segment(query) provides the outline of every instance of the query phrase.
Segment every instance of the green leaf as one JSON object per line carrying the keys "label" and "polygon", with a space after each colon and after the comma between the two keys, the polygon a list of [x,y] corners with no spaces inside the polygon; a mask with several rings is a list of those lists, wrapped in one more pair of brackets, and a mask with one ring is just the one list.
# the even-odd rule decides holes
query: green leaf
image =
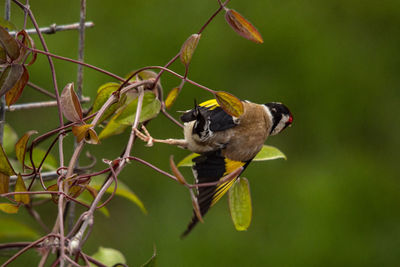
{"label": "green leaf", "polygon": [[194,163],[193,162],[192,160],[196,157],[200,155],[196,153],[192,153],[190,154],[181,160],[177,165],[177,167],[192,167]]}
{"label": "green leaf", "polygon": [[157,253],[156,248],[154,245],[153,253],[152,257],[145,263],[141,266],[144,267],[155,267],[156,265],[156,259]]}
{"label": "green leaf", "polygon": [[254,161],[261,161],[272,160],[282,158],[286,160],[286,156],[278,149],[277,148],[272,146],[264,145],[260,151],[253,160]]}
{"label": "green leaf", "polygon": [[230,189],[229,192],[229,206],[232,220],[237,231],[243,231],[247,230],[250,225],[252,216],[252,208],[250,190],[249,184],[247,178],[238,178]]}
{"label": "green leaf", "polygon": [[15,172],[12,167],[10,163],[6,154],[5,153],[3,148],[1,144],[0,145],[0,172],[6,175],[10,176],[15,174]]}
{"label": "green leaf", "polygon": [[[280,150],[275,147],[267,145],[264,145],[260,151],[258,153],[253,160],[254,161],[264,161],[277,159],[282,158],[286,160],[287,159],[286,157]],[[177,167],[192,167],[194,163],[192,160],[196,157],[200,155],[196,153],[191,153],[181,160],[177,165]]]}
{"label": "green leaf", "polygon": [[3,147],[6,154],[10,154],[14,152],[14,144],[17,142],[18,138],[17,134],[16,133],[9,124],[6,123],[4,126],[3,146]]}
{"label": "green leaf", "polygon": [[[119,263],[124,264],[126,264],[126,260],[123,254],[119,251],[115,249],[111,248],[99,247],[98,251],[94,254],[91,256],[95,259],[107,266],[112,266]],[[91,264],[90,265],[91,267],[95,267],[97,265]]]}
{"label": "green leaf", "polygon": [[18,212],[19,207],[20,206],[9,203],[0,203],[0,211],[2,211],[9,214],[14,214]]}
{"label": "green leaf", "polygon": [[102,130],[98,136],[98,137],[100,140],[115,135],[120,134],[129,126],[127,125],[115,122],[115,117],[118,115],[115,115],[107,124],[103,130]]}
{"label": "green leaf", "polygon": [[[143,98],[142,110],[140,115],[139,122],[143,122],[153,118],[159,113],[161,106],[160,100],[158,100],[153,92],[145,92]],[[136,114],[138,99],[137,97],[130,103],[121,111],[116,118],[116,122],[123,124],[129,125],[133,124]]]}
{"label": "green leaf", "polygon": [[[137,106],[138,99],[136,98],[129,103],[120,109],[112,118],[103,130],[99,135],[99,139],[103,139],[110,136],[122,133],[127,127],[133,123],[135,118]],[[141,114],[138,122],[143,122],[148,120],[156,116],[159,112],[161,107],[161,103],[156,97],[154,93],[150,92],[145,92],[144,94]]]}
{"label": "green leaf", "polygon": [[[48,154],[42,166],[43,170],[50,171],[56,170],[58,167],[58,163],[54,156],[50,154]],[[45,155],[46,151],[40,148],[37,147],[33,149],[32,157],[36,168],[37,168]],[[30,166],[31,168],[30,156],[26,154],[25,161],[25,165]]]}
{"label": "green leaf", "polygon": [[36,230],[25,224],[20,222],[21,221],[10,218],[2,218],[0,221],[0,239],[11,239],[9,238],[16,239],[29,239],[33,240],[37,239],[41,236],[40,235]]}
{"label": "green leaf", "polygon": [[[129,200],[135,204],[141,209],[144,214],[147,214],[147,211],[142,202],[134,192],[126,185],[122,182],[123,181],[118,180],[118,186],[116,192],[116,194]],[[89,185],[97,190],[101,190],[100,189],[103,184],[103,180],[105,180],[100,178],[101,177],[97,177],[92,179]],[[115,187],[111,186],[105,191],[108,193],[112,193]]]}
{"label": "green leaf", "polygon": [[[100,109],[104,104],[110,97],[114,91],[115,91],[119,88],[120,84],[111,82],[102,85],[98,88],[96,97],[94,101],[93,106],[91,113],[92,114],[100,110]],[[100,123],[112,115],[117,109],[119,107],[123,104],[126,97],[122,96],[121,96],[120,100],[116,103],[111,104],[109,107],[104,113],[100,119],[98,123]]]}

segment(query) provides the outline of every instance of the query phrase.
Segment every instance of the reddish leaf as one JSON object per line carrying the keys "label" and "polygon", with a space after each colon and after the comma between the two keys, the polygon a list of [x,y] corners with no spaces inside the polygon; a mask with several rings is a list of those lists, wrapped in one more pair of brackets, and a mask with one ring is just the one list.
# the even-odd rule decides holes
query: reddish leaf
{"label": "reddish leaf", "polygon": [[5,94],[14,87],[21,78],[21,77],[24,73],[25,69],[23,65],[17,64],[12,64],[8,66],[7,66],[5,70],[3,72],[0,78],[0,96],[2,96]]}
{"label": "reddish leaf", "polygon": [[10,163],[6,154],[5,153],[3,148],[1,144],[0,145],[0,173],[2,173],[6,175],[10,176],[15,174],[15,172],[12,167]]}
{"label": "reddish leaf", "polygon": [[3,47],[0,46],[0,64],[3,64],[7,62],[7,55]]}
{"label": "reddish leaf", "polygon": [[187,67],[189,64],[192,58],[194,52],[197,46],[201,36],[201,34],[192,34],[184,43],[181,48],[180,55],[181,62]]}
{"label": "reddish leaf", "polygon": [[[33,39],[27,34],[25,30],[22,30],[16,34],[18,39],[21,35],[22,37],[22,39],[20,40],[26,47],[35,48],[35,45]],[[32,53],[32,57],[31,59],[27,65],[29,66],[33,64],[36,60],[37,56],[37,53],[35,52],[30,51],[31,55]],[[25,56],[27,52],[29,52],[25,47],[21,46],[20,51],[20,57]]]}
{"label": "reddish leaf", "polygon": [[[27,190],[23,178],[22,180],[22,176],[19,174],[18,174],[16,183],[15,188],[15,192],[26,192]],[[29,194],[15,194],[14,197],[17,202],[20,202],[24,204],[29,204],[30,200]]]}
{"label": "reddish leaf", "polygon": [[176,87],[172,89],[169,93],[165,101],[165,105],[168,110],[171,106],[172,106],[176,99],[178,95],[180,90],[179,91],[179,87]]}
{"label": "reddish leaf", "polygon": [[0,203],[0,211],[2,211],[9,214],[14,214],[18,212],[19,207],[18,205],[14,205],[9,203]]}
{"label": "reddish leaf", "polygon": [[0,173],[0,194],[7,193],[9,192],[9,184],[10,176],[3,173]]}
{"label": "reddish leaf", "polygon": [[20,77],[14,85],[6,94],[6,104],[9,106],[15,103],[19,98],[22,93],[23,90],[28,82],[29,78],[29,75],[27,70],[25,66],[23,65],[22,64],[23,71],[22,75]]}
{"label": "reddish leaf", "polygon": [[82,121],[82,111],[80,103],[78,98],[74,90],[74,87],[73,83],[68,83],[64,88],[61,95],[61,105],[64,116],[69,120],[73,122],[78,122]]}
{"label": "reddish leaf", "polygon": [[25,157],[27,146],[28,141],[31,135],[35,134],[38,132],[34,130],[31,130],[26,133],[19,139],[15,145],[15,151],[17,159],[20,161],[23,167],[23,171],[25,167],[24,160],[25,162]]}
{"label": "reddish leaf", "polygon": [[225,18],[228,23],[232,28],[235,31],[241,36],[247,39],[257,43],[263,43],[263,39],[261,35],[253,25],[241,15],[239,13],[232,9],[227,9],[226,11]]}
{"label": "reddish leaf", "polygon": [[193,209],[198,220],[202,223],[204,223],[204,221],[202,217],[200,207],[198,203],[197,197],[194,194],[192,190],[190,190],[190,194],[191,196]]}
{"label": "reddish leaf", "polygon": [[229,93],[221,91],[220,91],[215,94],[215,96],[217,101],[221,108],[230,115],[235,117],[239,117],[244,111],[243,103],[236,97],[233,95]]}
{"label": "reddish leaf", "polygon": [[180,183],[184,185],[188,184],[187,183],[184,177],[178,169],[174,162],[173,157],[171,154],[170,159],[170,165],[171,169],[178,181]]}
{"label": "reddish leaf", "polygon": [[7,30],[0,26],[0,44],[4,49],[9,57],[13,60],[15,60],[19,57],[20,53],[19,45],[17,41],[9,34]]}

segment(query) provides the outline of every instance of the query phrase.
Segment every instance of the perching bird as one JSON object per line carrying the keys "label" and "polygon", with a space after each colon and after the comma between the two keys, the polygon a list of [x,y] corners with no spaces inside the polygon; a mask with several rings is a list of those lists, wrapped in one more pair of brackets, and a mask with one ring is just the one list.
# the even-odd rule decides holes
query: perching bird
{"label": "perching bird", "polygon": [[[165,140],[151,139],[154,141],[176,145],[201,155],[193,159],[194,164],[192,168],[196,184],[215,182],[242,167],[242,171],[230,180],[218,185],[198,188],[196,197],[200,210],[201,216],[205,215],[209,209],[228,191],[235,181],[261,149],[268,136],[277,134],[291,124],[293,120],[292,114],[287,107],[280,103],[255,104],[248,101],[242,101],[244,108],[243,114],[237,118],[226,113],[219,105],[216,100],[212,99],[195,106],[192,110],[187,111],[180,117],[184,124],[184,139],[169,139]],[[198,222],[198,218],[193,210],[193,217],[182,237],[186,236]],[[146,141],[144,134],[138,133],[139,137]]]}
{"label": "perching bird", "polygon": [[[277,134],[291,124],[293,120],[293,116],[287,107],[280,103],[255,104],[248,101],[243,101],[244,111],[240,118],[233,117],[226,113],[219,105],[215,99],[212,99],[195,106],[195,108],[184,113],[180,119],[184,122],[184,128],[185,144],[181,146],[201,155],[193,159],[194,164],[192,168],[195,178],[196,184],[215,182],[242,166],[244,170],[261,149],[268,136]],[[233,179],[217,186],[202,187],[198,187],[197,200],[200,208],[200,212],[203,217],[211,207],[229,190],[240,173]],[[193,217],[186,230],[181,236],[186,236],[199,221],[194,211]]]}

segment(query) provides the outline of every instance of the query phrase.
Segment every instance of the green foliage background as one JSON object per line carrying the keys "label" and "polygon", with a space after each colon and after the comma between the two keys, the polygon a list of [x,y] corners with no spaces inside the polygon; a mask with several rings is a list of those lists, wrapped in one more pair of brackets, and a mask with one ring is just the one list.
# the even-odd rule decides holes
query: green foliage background
{"label": "green foliage background", "polygon": [[[139,195],[149,212],[146,216],[134,205],[122,198],[115,198],[109,205],[111,219],[97,213],[94,230],[86,247],[89,254],[94,253],[99,245],[120,250],[131,266],[138,266],[152,256],[153,244],[157,246],[159,266],[397,266],[400,260],[400,220],[399,141],[400,125],[398,115],[400,104],[400,0],[371,1],[345,0],[270,0],[244,1],[232,0],[228,7],[234,8],[256,25],[265,40],[263,45],[254,44],[236,35],[225,22],[221,14],[205,31],[191,63],[190,78],[213,89],[229,91],[240,98],[262,103],[279,100],[289,106],[294,116],[294,125],[278,136],[270,138],[266,143],[279,147],[289,159],[254,163],[244,172],[251,185],[254,217],[248,232],[236,232],[230,219],[226,197],[207,214],[204,225],[199,225],[185,241],[178,238],[192,216],[190,198],[184,187],[133,161],[119,177]],[[163,65],[178,52],[185,39],[199,29],[217,7],[217,1],[150,0],[146,1],[88,1],[88,20],[95,21],[96,27],[87,30],[85,61],[121,75],[146,65]],[[37,0],[30,3],[40,25],[71,23],[79,20],[79,1]],[[20,135],[34,128],[42,133],[53,128],[57,123],[56,108],[7,113],[7,120]],[[172,153],[177,161],[188,153],[177,148],[159,144],[149,149],[138,141],[133,153],[168,171],[168,157]],[[77,32],[65,32],[45,37],[53,53],[75,58],[77,54]],[[119,155],[127,139],[127,134],[107,139],[99,146],[90,146],[90,151],[100,158],[111,159]],[[212,97],[206,92],[187,84],[171,112],[178,117],[177,111],[192,108],[194,99],[201,101]],[[161,115],[147,127],[155,138],[182,137],[181,131]],[[46,88],[52,88],[46,59],[41,55],[39,61],[29,69],[32,81]],[[91,70],[85,70],[84,94],[94,98],[97,87],[111,79]],[[76,79],[76,68],[74,64],[56,61],[59,88]],[[38,210],[45,213],[44,220],[49,223],[54,221],[55,207],[51,204]],[[37,92],[27,89],[19,102],[43,99]],[[179,84],[178,80],[166,76],[162,82],[166,92]],[[13,5],[12,17],[15,24],[22,26],[22,13]],[[33,252],[21,258],[15,266],[38,259]],[[38,229],[38,225],[23,212],[16,216]],[[182,73],[183,67],[178,63],[171,68]],[[192,177],[189,169],[184,172],[186,177]],[[67,141],[67,145],[72,152],[72,143]],[[98,169],[105,167],[99,162]]]}

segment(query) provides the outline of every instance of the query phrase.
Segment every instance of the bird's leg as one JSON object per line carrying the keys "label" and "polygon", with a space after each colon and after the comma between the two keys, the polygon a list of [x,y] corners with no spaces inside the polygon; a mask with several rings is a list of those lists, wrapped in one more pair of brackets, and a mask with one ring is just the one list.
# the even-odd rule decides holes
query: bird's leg
{"label": "bird's leg", "polygon": [[187,149],[188,144],[186,140],[184,139],[157,139],[153,138],[145,127],[145,126],[140,127],[143,129],[144,133],[144,134],[137,129],[135,129],[136,136],[142,140],[142,141],[146,142],[149,147],[153,146],[154,142],[159,143],[163,143],[171,145],[175,145],[182,148]]}

